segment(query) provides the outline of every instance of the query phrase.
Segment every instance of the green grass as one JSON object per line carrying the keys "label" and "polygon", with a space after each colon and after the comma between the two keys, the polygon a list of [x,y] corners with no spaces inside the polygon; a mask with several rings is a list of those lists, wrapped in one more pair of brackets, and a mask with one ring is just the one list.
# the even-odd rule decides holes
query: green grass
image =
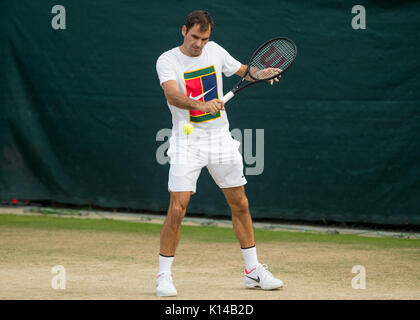
{"label": "green grass", "polygon": [[[145,235],[153,235],[159,238],[161,225],[155,224],[104,219],[89,219],[67,218],[44,216],[29,216],[7,215],[2,214],[0,217],[0,228],[5,227],[30,228],[37,229],[52,229],[97,231],[110,232],[135,233]],[[349,245],[372,246],[386,248],[420,248],[420,239],[404,239],[385,237],[368,237],[355,235],[341,234],[327,234],[311,232],[299,232],[277,231],[255,229],[255,237],[257,243],[266,242],[313,242]],[[188,239],[200,241],[225,243],[237,241],[232,229],[207,226],[182,226],[182,237]]]}

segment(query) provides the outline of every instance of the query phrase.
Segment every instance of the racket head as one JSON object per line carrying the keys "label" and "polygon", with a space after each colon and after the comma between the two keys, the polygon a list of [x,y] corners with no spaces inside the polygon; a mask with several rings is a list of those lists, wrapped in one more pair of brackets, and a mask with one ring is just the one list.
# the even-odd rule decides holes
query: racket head
{"label": "racket head", "polygon": [[297,55],[297,48],[295,44],[291,39],[283,37],[278,37],[267,41],[258,48],[254,53],[249,62],[247,72],[252,79],[256,81],[266,81],[277,77],[287,71],[293,64]]}

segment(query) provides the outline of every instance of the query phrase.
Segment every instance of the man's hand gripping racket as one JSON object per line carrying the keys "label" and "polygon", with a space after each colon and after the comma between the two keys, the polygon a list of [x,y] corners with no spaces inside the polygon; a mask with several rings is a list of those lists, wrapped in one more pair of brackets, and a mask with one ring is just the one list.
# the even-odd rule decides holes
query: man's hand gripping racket
{"label": "man's hand gripping racket", "polygon": [[[293,41],[287,38],[279,37],[267,41],[256,50],[251,58],[246,71],[242,78],[233,89],[226,94],[222,99],[225,104],[236,94],[241,90],[251,85],[262,82],[268,81],[272,84],[274,80],[278,82],[278,78],[288,70],[294,62],[297,55],[297,48]],[[244,84],[247,79],[251,81]]]}

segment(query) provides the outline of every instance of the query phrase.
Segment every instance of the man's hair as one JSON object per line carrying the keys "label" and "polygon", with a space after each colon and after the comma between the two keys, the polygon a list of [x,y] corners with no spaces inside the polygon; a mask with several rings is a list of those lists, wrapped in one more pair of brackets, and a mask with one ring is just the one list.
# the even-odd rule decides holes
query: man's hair
{"label": "man's hair", "polygon": [[200,31],[202,32],[207,31],[210,27],[212,32],[214,28],[214,22],[211,16],[207,11],[201,10],[197,10],[192,12],[187,16],[185,24],[186,28],[186,32],[196,24],[200,24]]}

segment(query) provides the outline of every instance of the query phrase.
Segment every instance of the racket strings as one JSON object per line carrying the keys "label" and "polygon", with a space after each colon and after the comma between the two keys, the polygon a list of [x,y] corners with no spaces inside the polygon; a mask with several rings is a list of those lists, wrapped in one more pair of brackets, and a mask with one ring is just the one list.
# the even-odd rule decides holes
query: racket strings
{"label": "racket strings", "polygon": [[292,63],[296,55],[296,51],[295,47],[289,41],[285,39],[278,39],[268,43],[257,52],[253,58],[250,63],[250,75],[257,80],[261,80],[270,79],[274,77],[287,69]]}

